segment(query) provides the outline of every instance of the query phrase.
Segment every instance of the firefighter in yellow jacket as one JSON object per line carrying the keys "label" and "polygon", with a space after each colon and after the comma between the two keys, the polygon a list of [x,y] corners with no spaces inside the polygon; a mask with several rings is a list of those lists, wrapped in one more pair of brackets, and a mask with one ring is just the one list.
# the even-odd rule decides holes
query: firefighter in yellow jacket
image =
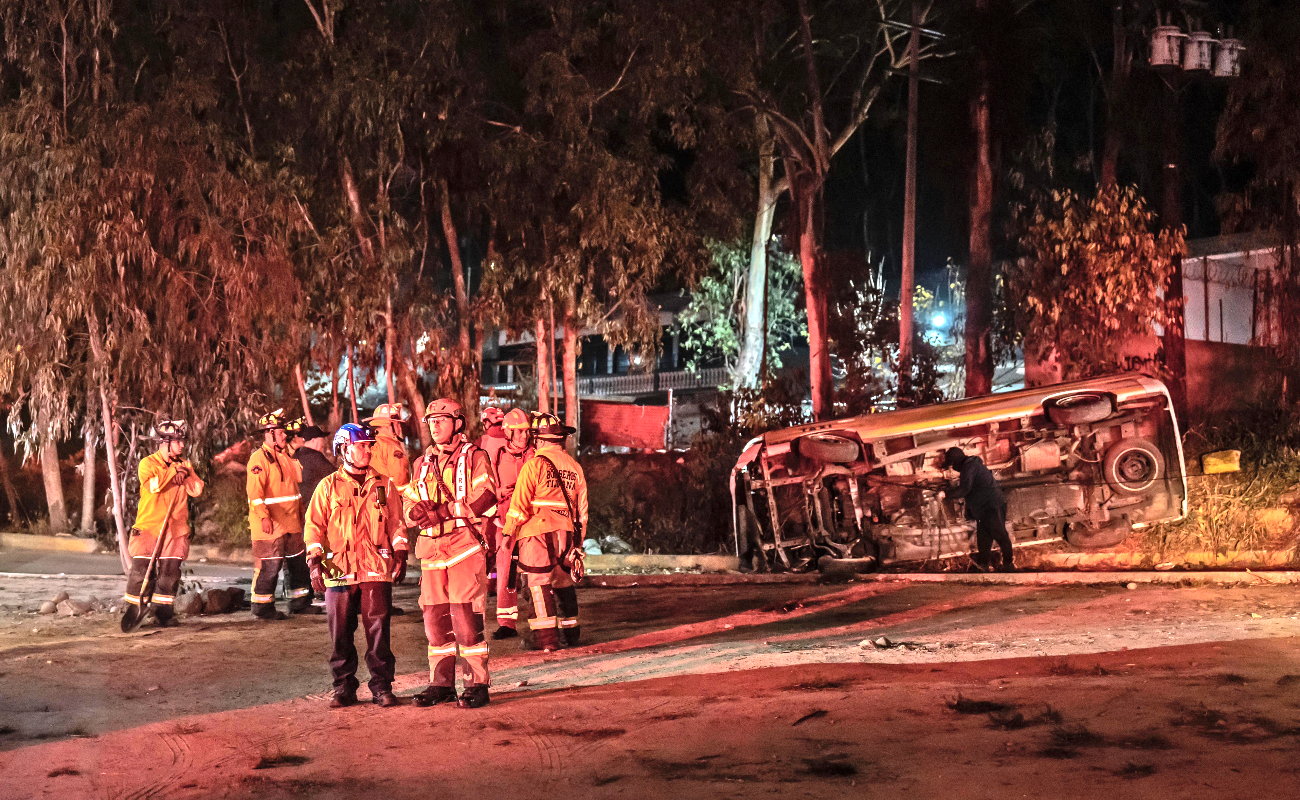
{"label": "firefighter in yellow jacket", "polygon": [[[420,529],[414,550],[421,564],[421,605],[428,644],[431,684],[415,696],[416,705],[427,706],[456,699],[462,708],[479,708],[489,701],[488,645],[484,637],[483,620],[487,587],[486,546],[482,533],[485,515],[496,502],[495,484],[485,452],[464,438],[466,423],[462,407],[453,400],[441,399],[430,403],[424,415],[435,443],[413,464],[413,477],[403,491],[408,522]],[[467,669],[466,684],[458,699],[455,690],[455,667],[458,654]]]}
{"label": "firefighter in yellow jacket", "polygon": [[[191,463],[182,456],[189,432],[184,421],[162,421],[156,425],[155,434],[160,443],[159,449],[141,460],[138,467],[140,494],[136,519],[130,535],[127,552],[133,557],[124,600],[137,614],[141,601],[140,594],[149,562],[160,534],[167,533],[157,563],[157,580],[151,600],[158,626],[163,627],[174,624],[173,606],[184,559],[188,556],[190,535],[187,497],[198,497],[204,488]],[[168,523],[168,508],[172,514]]]}
{"label": "firefighter in yellow jacket", "polygon": [[516,482],[505,524],[504,539],[517,541],[518,570],[526,576],[533,605],[533,617],[529,627],[536,633],[536,645],[545,651],[556,650],[561,641],[570,646],[578,645],[580,633],[576,587],[564,563],[571,549],[582,547],[577,531],[586,529],[588,518],[587,484],[582,469],[564,450],[564,441],[575,429],[564,425],[554,415],[544,413],[534,416],[531,428],[535,445],[534,456],[524,464]]}
{"label": "firefighter in yellow jacket", "polygon": [[376,407],[374,415],[363,420],[375,431],[376,441],[372,447],[371,467],[392,481],[397,488],[405,486],[410,481],[410,463],[404,442],[402,413],[403,408],[401,403],[385,403]]}
{"label": "firefighter in yellow jacket", "polygon": [[392,605],[392,585],[404,581],[408,548],[401,500],[392,481],[370,466],[375,435],[369,427],[350,423],[339,427],[332,444],[341,468],[322,479],[309,502],[304,533],[313,588],[324,592],[332,650],[330,661],[334,690],[330,708],[340,708],[356,703],[358,657],[354,639],[359,617],[367,639],[366,661],[370,674],[369,687],[373,703],[385,708],[400,704],[392,691],[396,663],[390,646],[389,618]]}
{"label": "firefighter in yellow jacket", "polygon": [[514,407],[501,420],[502,436],[499,441],[486,436],[480,440],[480,446],[488,452],[497,486],[498,505],[491,519],[489,540],[496,549],[494,564],[496,575],[497,627],[492,639],[500,640],[517,636],[518,607],[517,586],[510,586],[509,577],[515,543],[502,537],[513,492],[522,467],[533,455],[530,417],[527,412]]}
{"label": "firefighter in yellow jacket", "polygon": [[256,618],[266,620],[284,619],[286,615],[276,609],[274,594],[279,574],[284,568],[289,612],[322,614],[320,609],[312,605],[311,582],[306,560],[299,484],[301,480],[300,465],[287,452],[286,420],[281,409],[265,415],[259,420],[258,430],[263,432],[264,443],[252,453],[247,465],[247,490],[249,505],[249,522],[255,566],[251,611]]}

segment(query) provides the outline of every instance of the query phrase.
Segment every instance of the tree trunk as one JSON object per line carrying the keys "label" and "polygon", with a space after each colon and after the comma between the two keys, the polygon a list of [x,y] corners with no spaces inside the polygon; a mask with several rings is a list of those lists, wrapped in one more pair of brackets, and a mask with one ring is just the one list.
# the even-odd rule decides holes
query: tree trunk
{"label": "tree trunk", "polygon": [[468,290],[465,271],[460,252],[458,235],[452,214],[448,184],[445,179],[439,179],[442,229],[449,253],[457,311],[458,353],[455,370],[457,389],[462,398],[467,419],[476,419],[480,388],[479,377],[474,367],[476,360],[474,356],[471,331],[472,324]]}
{"label": "tree trunk", "polygon": [[809,352],[811,402],[814,419],[822,420],[833,416],[833,389],[828,344],[828,301],[821,268],[815,226],[815,202],[811,188],[802,187],[795,193],[800,225],[799,253],[805,289]]}
{"label": "tree trunk", "polygon": [[1114,188],[1117,184],[1118,159],[1122,143],[1120,124],[1121,110],[1126,103],[1128,80],[1131,67],[1131,56],[1124,24],[1124,0],[1115,0],[1113,7],[1112,31],[1113,37],[1113,59],[1107,103],[1106,126],[1100,172],[1100,186],[1103,190]]}
{"label": "tree trunk", "polygon": [[912,27],[908,44],[908,108],[905,176],[905,202],[902,247],[902,270],[899,309],[899,352],[897,397],[899,404],[911,404],[912,390],[912,357],[914,322],[913,300],[915,279],[915,240],[917,145],[919,98],[919,6],[912,2]]}
{"label": "tree trunk", "polygon": [[[101,418],[105,450],[110,482],[110,490],[113,502],[113,514],[116,531],[120,563],[124,575],[129,572],[131,558],[128,552],[128,534],[124,519],[125,497],[125,487],[119,472],[116,452],[118,439],[112,406],[110,402],[106,385],[102,381],[98,387],[101,409]],[[98,320],[94,312],[90,310],[87,314],[89,341],[95,363],[101,364],[105,363],[105,355],[102,349]]]}
{"label": "tree trunk", "polygon": [[297,386],[300,396],[304,417],[309,425],[315,425],[305,385],[305,382],[300,363],[295,363],[295,377]]}
{"label": "tree trunk", "polygon": [[393,313],[394,315],[391,290],[386,298],[385,335],[385,375],[387,398],[389,404],[396,403],[395,380],[394,373],[396,369],[395,356],[396,339],[397,335]]}
{"label": "tree trunk", "polygon": [[413,406],[412,417],[415,422],[423,451],[427,449],[433,445],[428,426],[423,423],[423,417],[426,407],[425,401],[416,379],[416,372],[408,366],[402,370],[401,380],[409,402]]}
{"label": "tree trunk", "polygon": [[341,156],[340,161],[340,178],[349,210],[350,221],[354,229],[363,258],[368,265],[375,265],[375,253],[367,231],[367,221],[361,205],[359,193],[350,162],[346,156]]}
{"label": "tree trunk", "polygon": [[547,337],[548,330],[546,322],[543,316],[539,315],[536,324],[536,336],[537,364],[536,375],[538,412],[547,413],[551,411],[550,395],[551,381],[551,368],[552,358],[550,352],[551,343]]}
{"label": "tree trunk", "polygon": [[[990,86],[988,52],[982,46],[976,52],[976,77],[975,94],[971,102],[971,114],[975,148],[975,160],[972,178],[969,259],[966,286],[965,355],[965,397],[975,397],[991,393],[994,367],[991,351],[991,338],[993,291],[991,229],[993,197],[993,174],[990,151],[989,95]],[[978,0],[977,7],[981,13],[987,12],[989,0]]]}
{"label": "tree trunk", "polygon": [[339,368],[337,347],[332,340],[330,349],[331,371],[331,408],[328,419],[330,431],[336,431],[342,423],[342,412],[340,408],[339,379],[338,372]]}
{"label": "tree trunk", "polygon": [[49,513],[50,528],[55,533],[68,533],[70,529],[57,451],[57,443],[48,441],[40,446],[40,456],[42,476]]}
{"label": "tree trunk", "polygon": [[775,161],[774,145],[766,117],[760,114],[756,118],[756,129],[760,142],[758,185],[758,201],[751,243],[751,255],[746,281],[741,341],[733,383],[738,388],[752,388],[757,387],[766,355],[766,294],[768,263],[767,254],[778,195],[774,188]]}
{"label": "tree trunk", "polygon": [[0,442],[0,483],[2,483],[9,508],[9,521],[12,526],[23,520],[23,515],[17,490],[13,482],[11,468],[8,454],[3,451],[3,444]]}
{"label": "tree trunk", "polygon": [[355,382],[355,372],[353,356],[355,351],[353,345],[350,343],[347,347],[347,366],[348,370],[347,381],[353,423],[360,423]]}
{"label": "tree trunk", "polygon": [[87,419],[85,426],[83,464],[83,479],[80,530],[81,535],[88,537],[93,537],[96,531],[94,514],[96,506],[96,461],[95,452],[97,444],[96,437],[96,427],[92,419]]}
{"label": "tree trunk", "polygon": [[573,428],[576,432],[570,436],[568,446],[570,454],[576,456],[580,442],[580,401],[578,388],[577,367],[580,346],[578,334],[579,321],[577,317],[576,298],[576,288],[570,287],[565,299],[563,327],[563,380],[565,404],[565,424]]}

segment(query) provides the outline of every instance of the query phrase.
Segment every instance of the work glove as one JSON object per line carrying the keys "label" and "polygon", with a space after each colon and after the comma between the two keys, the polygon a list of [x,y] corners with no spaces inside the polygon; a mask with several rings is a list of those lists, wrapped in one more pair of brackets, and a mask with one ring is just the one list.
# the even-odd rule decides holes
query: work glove
{"label": "work glove", "polygon": [[406,575],[407,565],[408,551],[404,550],[398,550],[394,552],[395,562],[392,577],[394,585],[399,585],[403,583]]}
{"label": "work glove", "polygon": [[170,483],[175,486],[183,486],[188,477],[189,471],[182,467],[178,467]]}
{"label": "work glove", "polygon": [[409,516],[421,529],[428,529],[436,527],[448,518],[445,504],[440,504],[430,500],[416,502],[411,508]]}
{"label": "work glove", "polygon": [[268,516],[261,521],[261,525],[262,531],[264,535],[269,537],[272,532],[272,523]]}
{"label": "work glove", "polygon": [[326,590],[326,586],[322,569],[322,558],[318,555],[313,555],[308,558],[308,562],[311,586],[314,592],[324,593]]}

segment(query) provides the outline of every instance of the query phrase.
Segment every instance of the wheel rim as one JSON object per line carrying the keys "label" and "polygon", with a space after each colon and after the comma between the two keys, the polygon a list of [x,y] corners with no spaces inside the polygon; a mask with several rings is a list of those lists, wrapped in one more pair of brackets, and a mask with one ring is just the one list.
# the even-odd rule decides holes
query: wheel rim
{"label": "wheel rim", "polygon": [[1118,480],[1128,488],[1142,488],[1153,482],[1156,470],[1156,464],[1149,454],[1140,450],[1130,450],[1123,454],[1117,459],[1115,469]]}

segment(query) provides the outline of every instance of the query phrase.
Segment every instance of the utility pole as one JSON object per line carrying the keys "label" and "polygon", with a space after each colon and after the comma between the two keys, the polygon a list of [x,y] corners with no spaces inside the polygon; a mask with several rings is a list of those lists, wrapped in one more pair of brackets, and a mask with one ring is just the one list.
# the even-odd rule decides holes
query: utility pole
{"label": "utility pole", "polygon": [[911,29],[908,44],[908,113],[906,157],[905,197],[902,251],[902,269],[899,314],[899,328],[898,399],[900,403],[910,402],[911,390],[912,350],[914,324],[913,299],[915,284],[915,249],[917,142],[919,81],[919,6],[913,1],[911,11]]}
{"label": "utility pole", "polygon": [[[1174,407],[1181,416],[1187,414],[1186,353],[1183,275],[1181,252],[1173,256],[1172,267],[1165,293],[1170,312],[1168,321],[1164,328],[1162,339],[1166,367],[1170,378],[1168,387]],[[1176,231],[1182,224],[1182,190],[1179,165],[1181,153],[1181,120],[1178,87],[1172,85],[1166,96],[1163,144],[1163,196],[1161,221],[1165,230]]]}
{"label": "utility pole", "polygon": [[[990,140],[990,72],[988,51],[981,43],[976,50],[976,83],[970,109],[975,154],[972,175],[970,206],[969,258],[966,277],[965,366],[965,397],[985,396],[991,392],[994,369],[991,347],[993,288],[991,230],[993,199],[993,175]],[[983,21],[987,19],[990,0],[977,0],[976,8]]]}

